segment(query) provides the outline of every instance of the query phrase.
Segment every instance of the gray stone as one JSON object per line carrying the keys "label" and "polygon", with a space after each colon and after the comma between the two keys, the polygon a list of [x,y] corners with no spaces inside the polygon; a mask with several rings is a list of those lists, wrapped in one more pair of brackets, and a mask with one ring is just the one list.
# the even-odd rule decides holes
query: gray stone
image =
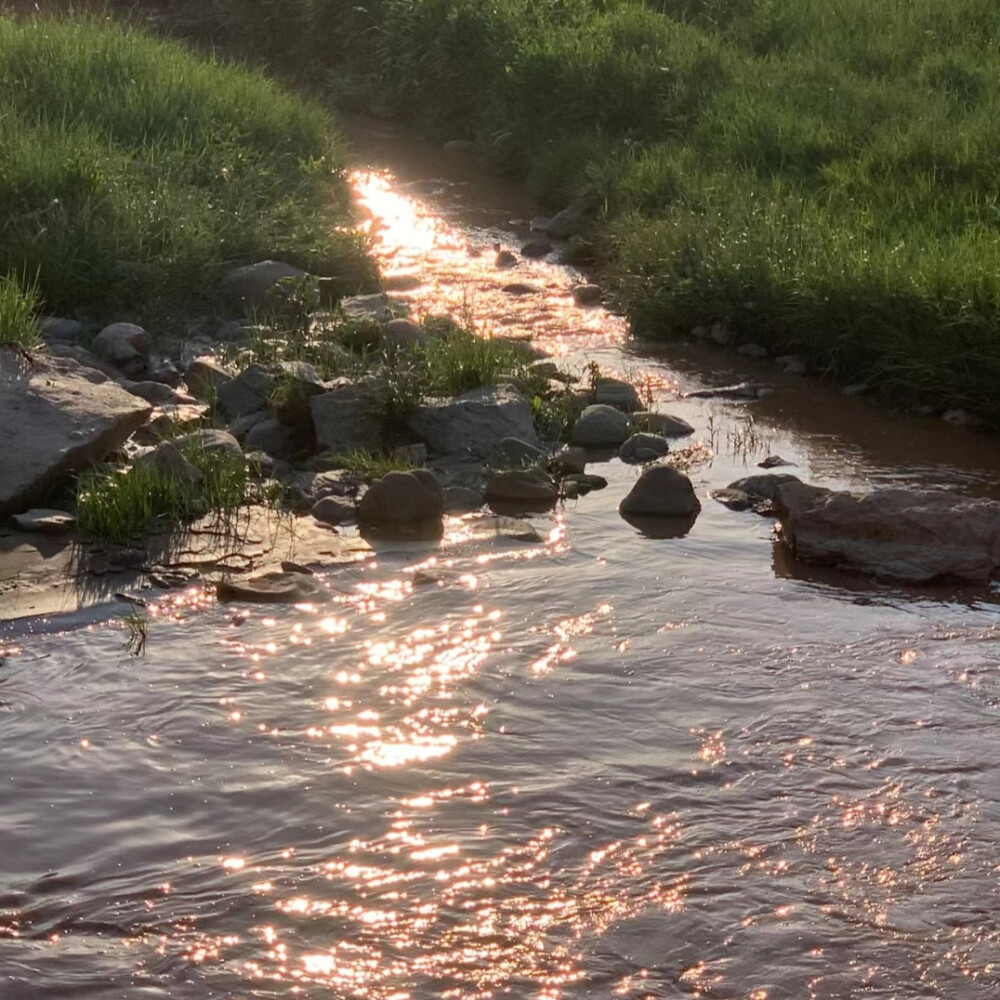
{"label": "gray stone", "polygon": [[485,456],[505,438],[516,437],[533,446],[538,445],[531,409],[524,397],[509,385],[475,389],[456,397],[430,400],[415,409],[409,424],[410,430],[424,440],[432,452],[444,453],[466,451]]}
{"label": "gray stone", "polygon": [[758,467],[766,469],[781,467],[794,466],[795,463],[788,461],[777,455],[768,455],[765,459],[758,463]]}
{"label": "gray stone", "polygon": [[581,199],[564,209],[548,220],[543,231],[548,235],[557,239],[567,239],[582,232],[586,228],[587,220],[593,209],[592,203],[585,199]]}
{"label": "gray stone", "polygon": [[125,390],[131,394],[145,400],[155,406],[162,405],[177,404],[185,400],[169,386],[164,383],[153,381],[131,382],[126,380],[120,383]]}
{"label": "gray stone", "polygon": [[382,293],[347,297],[340,300],[338,307],[345,319],[358,322],[369,321],[381,324],[385,324],[400,315],[405,316],[409,310],[407,304],[391,298]]}
{"label": "gray stone", "polygon": [[76,524],[76,520],[74,516],[67,512],[55,509],[43,508],[35,508],[22,513],[13,515],[13,519],[19,530],[27,532],[54,535],[66,533],[72,530]]}
{"label": "gray stone", "polygon": [[945,411],[942,415],[941,419],[956,426],[974,427],[982,425],[982,420],[974,415],[962,409],[954,408]]}
{"label": "gray stone", "polygon": [[279,603],[288,604],[311,603],[327,599],[329,594],[313,575],[299,572],[275,571],[245,580],[226,580],[217,584],[217,598],[221,601],[242,601],[254,603]]}
{"label": "gray stone", "polygon": [[392,275],[388,275],[383,278],[383,285],[386,291],[405,292],[414,291],[422,286],[423,282],[418,274],[408,273],[399,273]]}
{"label": "gray stone", "polygon": [[843,395],[851,397],[861,395],[869,391],[871,387],[866,383],[856,383],[844,387],[842,390]]}
{"label": "gray stone", "polygon": [[401,318],[391,320],[386,323],[381,335],[381,340],[383,347],[392,348],[408,348],[425,344],[431,340],[437,339],[427,328],[408,319]]}
{"label": "gray stone", "polygon": [[282,261],[265,260],[230,270],[223,278],[221,288],[224,297],[233,304],[249,308],[259,308],[267,305],[280,282],[292,282],[300,280],[305,277],[305,272],[300,269]]}
{"label": "gray stone", "polygon": [[545,290],[539,285],[528,282],[519,281],[505,284],[501,287],[501,291],[507,294],[517,296],[535,294],[539,294]]}
{"label": "gray stone", "polygon": [[539,232],[544,233],[546,232],[551,221],[550,217],[537,216],[532,218],[529,222],[529,230],[532,232]]}
{"label": "gray stone", "polygon": [[230,320],[221,324],[215,335],[215,340],[225,343],[246,344],[251,340],[254,328],[244,321],[240,320]]}
{"label": "gray stone", "polygon": [[589,306],[599,304],[602,297],[602,293],[600,287],[595,284],[588,283],[572,287],[571,292],[574,302],[578,306]]}
{"label": "gray stone", "polygon": [[564,484],[570,484],[574,486],[579,494],[583,495],[592,491],[606,488],[609,485],[607,479],[601,476],[593,474],[589,474],[578,473],[568,475],[563,479]]}
{"label": "gray stone", "polygon": [[486,500],[526,502],[542,501],[546,503],[553,502],[558,498],[559,492],[556,482],[544,471],[537,468],[520,470],[488,471],[486,479]]}
{"label": "gray stone", "polygon": [[357,520],[357,510],[353,501],[343,496],[328,495],[316,502],[311,509],[312,516],[318,520],[328,524],[336,525]]}
{"label": "gray stone", "polygon": [[237,418],[229,424],[228,432],[240,442],[243,442],[246,437],[255,426],[270,419],[267,411],[262,410]]}
{"label": "gray stone", "polygon": [[415,467],[423,466],[428,461],[428,453],[427,446],[422,442],[401,445],[392,448],[392,453],[393,457],[401,461],[405,461]]}
{"label": "gray stone", "polygon": [[685,475],[666,465],[658,465],[645,470],[631,491],[620,504],[619,511],[624,515],[643,517],[687,517],[698,513],[701,507],[690,480]]}
{"label": "gray stone", "polygon": [[730,488],[717,489],[710,492],[710,497],[732,511],[744,511],[754,509],[760,501],[753,498],[742,490]]}
{"label": "gray stone", "polygon": [[193,485],[200,483],[204,477],[200,469],[185,458],[176,444],[170,441],[162,441],[151,450],[137,457],[133,463],[135,467],[147,467],[168,478]]}
{"label": "gray stone", "polygon": [[784,355],[776,358],[775,363],[785,374],[794,375],[803,375],[807,370],[806,362],[800,357],[793,355]]}
{"label": "gray stone", "polygon": [[359,504],[358,512],[359,520],[372,525],[399,525],[440,519],[444,512],[443,491],[434,476],[428,470],[417,470],[412,472],[391,472],[372,483]]}
{"label": "gray stone", "polygon": [[635,387],[627,381],[606,377],[596,379],[594,395],[594,402],[598,404],[606,404],[631,413],[644,410],[644,405]]}
{"label": "gray stone", "polygon": [[36,325],[41,336],[47,343],[56,342],[72,343],[78,340],[85,330],[82,323],[72,319],[53,316],[47,316],[38,320]]}
{"label": "gray stone", "polygon": [[244,444],[247,450],[259,450],[275,458],[288,460],[295,456],[297,448],[297,440],[295,432],[285,424],[276,419],[266,419],[256,424],[247,434],[244,440]]}
{"label": "gray stone", "polygon": [[642,432],[630,436],[619,448],[619,458],[625,463],[636,463],[656,460],[669,452],[670,448],[668,440],[664,436]]}
{"label": "gray stone", "polygon": [[149,351],[149,339],[144,329],[132,323],[114,323],[103,328],[91,345],[93,353],[107,363],[127,374],[137,374],[145,370]]}
{"label": "gray stone", "polygon": [[587,460],[587,453],[584,448],[577,446],[564,446],[551,457],[548,463],[549,470],[558,475],[584,474]]}
{"label": "gray stone", "polygon": [[754,343],[746,343],[737,348],[737,354],[748,357],[755,358],[766,358],[770,355],[767,348],[761,345]]}
{"label": "gray stone", "polygon": [[890,489],[861,494],[833,491],[797,482],[780,486],[776,503],[782,536],[796,559],[904,582],[924,583],[943,578],[984,584],[1000,570],[1000,503],[992,500],[964,498],[948,491]]}
{"label": "gray stone", "polygon": [[355,473],[345,469],[338,469],[315,474],[311,479],[308,485],[307,494],[316,502],[330,496],[343,497],[355,497],[362,483]]}
{"label": "gray stone", "polygon": [[309,406],[318,447],[341,453],[359,449],[374,450],[381,446],[381,428],[373,407],[373,402],[369,390],[346,379],[340,379],[330,385],[329,391],[309,398]]}
{"label": "gray stone", "polygon": [[780,487],[788,483],[795,483],[800,481],[796,476],[789,474],[757,474],[739,479],[729,484],[728,489],[741,491],[755,500],[766,500],[775,501]]}
{"label": "gray stone", "polygon": [[185,381],[190,393],[200,400],[208,401],[217,399],[221,388],[233,380],[232,374],[223,367],[216,359],[210,356],[201,356],[193,359],[188,365],[185,372]]}
{"label": "gray stone", "polygon": [[573,426],[571,437],[572,443],[586,447],[617,447],[629,437],[629,419],[621,410],[607,404],[594,404],[586,407]]}
{"label": "gray stone", "polygon": [[552,244],[545,240],[539,239],[535,239],[527,242],[521,247],[520,252],[523,257],[530,259],[536,259],[544,257],[551,253],[554,249]]}
{"label": "gray stone", "polygon": [[83,347],[77,344],[59,343],[50,343],[47,349],[48,356],[52,358],[69,359],[87,368],[92,369],[117,382],[122,376],[122,371],[102,361]]}
{"label": "gray stone", "polygon": [[465,513],[477,510],[483,505],[484,497],[479,491],[464,486],[450,486],[443,489],[445,509],[447,513]]}
{"label": "gray stone", "polygon": [[753,382],[744,382],[736,384],[718,387],[699,389],[685,393],[685,398],[712,398],[735,399],[757,399],[770,393],[770,387]]}
{"label": "gray stone", "polygon": [[190,447],[195,450],[211,454],[216,453],[228,454],[234,457],[243,457],[243,452],[241,446],[234,436],[224,430],[212,428],[203,428],[179,437],[175,439],[176,446],[184,448]]}
{"label": "gray stone", "polygon": [[250,366],[232,380],[218,387],[218,402],[223,411],[230,420],[247,414],[266,409],[277,383],[276,377],[262,366],[255,364]]}
{"label": "gray stone", "polygon": [[647,432],[668,437],[683,437],[694,433],[694,427],[689,423],[681,418],[665,413],[646,411],[642,411],[632,414],[632,425],[638,431]]}
{"label": "gray stone", "polygon": [[517,468],[538,463],[544,457],[545,453],[541,448],[515,437],[507,437],[500,442],[490,455],[490,462],[495,465]]}
{"label": "gray stone", "polygon": [[113,454],[149,418],[151,407],[93,369],[87,369],[74,360],[36,354],[30,363],[10,348],[0,348],[0,515],[24,511],[38,501],[65,475],[80,470]]}

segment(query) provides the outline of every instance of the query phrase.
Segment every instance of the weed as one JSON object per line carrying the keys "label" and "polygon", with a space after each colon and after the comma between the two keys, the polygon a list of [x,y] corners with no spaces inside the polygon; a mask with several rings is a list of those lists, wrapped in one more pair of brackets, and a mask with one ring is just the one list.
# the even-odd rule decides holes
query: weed
{"label": "weed", "polygon": [[29,351],[36,348],[42,343],[34,318],[37,296],[37,290],[34,284],[26,285],[12,274],[0,277],[0,346],[13,346],[22,351]]}
{"label": "weed", "polygon": [[123,647],[129,656],[138,657],[144,655],[147,647],[149,619],[147,613],[134,605],[127,613],[122,616],[122,620],[127,630],[127,635]]}
{"label": "weed", "polygon": [[410,471],[417,467],[411,461],[388,454],[362,449],[356,449],[345,453],[325,452],[311,460],[310,466],[327,470],[345,470],[351,472],[362,482],[368,483],[380,478],[390,471]]}

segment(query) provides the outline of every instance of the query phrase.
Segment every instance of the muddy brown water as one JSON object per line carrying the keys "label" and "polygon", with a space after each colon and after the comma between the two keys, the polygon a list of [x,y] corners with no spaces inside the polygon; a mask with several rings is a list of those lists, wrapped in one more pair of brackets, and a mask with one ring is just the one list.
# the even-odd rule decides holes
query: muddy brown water
{"label": "muddy brown water", "polygon": [[[1000,991],[1000,663],[993,592],[917,592],[797,570],[773,544],[769,522],[704,501],[703,513],[683,539],[649,539],[617,517],[616,506],[638,473],[614,460],[593,467],[611,486],[532,522],[545,540],[533,546],[450,522],[441,547],[387,547],[366,563],[322,575],[333,596],[324,606],[268,609],[219,606],[195,592],[172,598],[153,614],[144,658],[127,656],[122,611],[1,626],[0,705],[0,993],[3,1000],[500,997],[931,998],[986,1000]],[[620,318],[572,306],[567,287],[578,276],[555,263],[522,264],[514,273],[543,291],[516,299],[499,291],[491,244],[518,245],[531,206],[498,184],[389,134],[356,182],[386,274],[412,274],[415,310],[463,307],[485,327],[530,332],[574,367],[593,361],[643,380],[665,408],[690,420],[713,458],[691,472],[699,494],[752,470],[768,450],[782,454],[811,482],[858,487],[917,482],[997,495],[1000,451],[993,441],[927,420],[896,417],[827,387],[712,351],[631,344]],[[773,382],[775,394],[752,405],[675,399],[676,391],[750,376]]]}

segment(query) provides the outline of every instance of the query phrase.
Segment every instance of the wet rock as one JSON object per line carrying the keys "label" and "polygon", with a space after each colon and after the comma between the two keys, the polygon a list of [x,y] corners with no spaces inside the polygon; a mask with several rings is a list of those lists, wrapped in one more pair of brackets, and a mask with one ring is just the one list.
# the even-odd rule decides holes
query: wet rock
{"label": "wet rock", "polygon": [[0,515],[21,512],[42,498],[64,475],[81,470],[112,455],[146,421],[153,410],[148,403],[128,393],[101,374],[70,359],[36,354],[30,364],[11,348],[0,348]]}
{"label": "wet rock", "polygon": [[388,526],[440,520],[444,512],[443,490],[431,472],[424,470],[416,470],[411,472],[391,472],[372,483],[359,504],[358,512],[359,520],[369,524]]}
{"label": "wet rock", "polygon": [[540,239],[535,239],[527,242],[521,247],[520,252],[523,257],[530,259],[536,259],[544,257],[553,252],[553,246],[550,242]]}
{"label": "wet rock", "polygon": [[613,378],[598,378],[595,383],[594,402],[598,404],[604,404],[612,406],[630,413],[644,411],[644,405],[635,387],[627,381]]}
{"label": "wet rock", "polygon": [[213,428],[202,428],[175,439],[175,444],[181,448],[188,448],[209,454],[226,454],[236,458],[243,457],[243,451],[239,443],[233,435],[224,430]]}
{"label": "wet rock", "polygon": [[766,358],[770,355],[767,348],[761,345],[754,343],[746,343],[741,345],[737,349],[737,354],[747,357],[754,358]]}
{"label": "wet rock", "polygon": [[548,469],[556,475],[584,474],[587,460],[587,454],[584,448],[577,446],[564,446],[548,461]]}
{"label": "wet rock", "polygon": [[357,322],[370,322],[385,324],[400,316],[405,317],[409,311],[407,304],[381,293],[348,297],[339,300],[338,308],[345,319]]}
{"label": "wet rock", "polygon": [[247,450],[259,450],[274,458],[289,460],[293,458],[297,451],[298,440],[294,431],[284,423],[277,419],[265,419],[255,424],[245,437],[244,444]]}
{"label": "wet rock", "polygon": [[559,494],[557,484],[544,470],[534,468],[521,470],[489,471],[486,478],[486,500],[533,502],[538,501],[545,503],[555,502]]}
{"label": "wet rock", "polygon": [[602,293],[599,286],[591,283],[571,287],[571,294],[575,304],[578,306],[588,306],[600,304]]}
{"label": "wet rock", "polygon": [[776,358],[775,363],[781,371],[786,374],[799,376],[805,374],[807,370],[807,365],[804,359],[795,355],[784,355]]}
{"label": "wet rock", "polygon": [[519,262],[516,254],[507,249],[503,249],[499,243],[495,243],[493,247],[495,253],[494,266],[503,270],[511,269],[517,266]]}
{"label": "wet rock", "polygon": [[794,466],[795,463],[788,461],[777,455],[768,455],[764,460],[758,463],[758,467],[766,469],[781,467]]}
{"label": "wet rock", "polygon": [[357,510],[353,501],[345,497],[331,495],[323,498],[313,505],[310,511],[313,517],[324,523],[335,525],[354,521],[357,517]]}
{"label": "wet rock", "polygon": [[329,595],[313,575],[299,572],[275,571],[244,580],[226,580],[217,584],[217,596],[220,601],[244,601],[254,603],[280,603],[287,604],[310,603],[325,600]]}
{"label": "wet rock", "polygon": [[420,288],[423,283],[419,275],[411,273],[397,273],[399,274],[386,275],[383,280],[383,284],[386,290],[392,292],[409,292]]}
{"label": "wet rock", "polygon": [[230,270],[223,278],[221,288],[224,297],[233,304],[245,308],[263,307],[268,304],[280,283],[287,283],[299,281],[307,275],[300,269],[282,261],[265,260]]}
{"label": "wet rock", "polygon": [[367,388],[346,379],[339,379],[324,393],[312,396],[308,402],[318,446],[335,453],[343,453],[355,450],[377,450],[381,444],[381,428],[375,412],[370,392]]}
{"label": "wet rock", "polygon": [[102,360],[123,372],[131,375],[143,372],[146,368],[150,345],[148,335],[143,328],[131,323],[114,323],[103,328],[93,341],[91,346],[92,352]]}
{"label": "wet rock", "polygon": [[619,458],[625,463],[643,463],[656,460],[669,452],[670,448],[668,440],[662,436],[643,432],[631,435],[621,446],[619,450]]}
{"label": "wet rock", "polygon": [[735,399],[756,399],[769,394],[773,390],[769,387],[756,382],[745,382],[736,384],[719,387],[694,390],[684,394],[685,398],[712,398]]}
{"label": "wet rock", "polygon": [[76,526],[76,520],[74,516],[62,510],[46,508],[36,508],[13,516],[13,519],[20,531],[53,535],[68,533]]}
{"label": "wet rock", "polygon": [[186,459],[179,448],[171,441],[162,441],[151,450],[137,457],[133,463],[136,468],[144,467],[154,470],[165,478],[195,486],[202,481],[204,477],[200,469]]}
{"label": "wet rock", "polygon": [[57,342],[74,343],[81,337],[85,329],[82,323],[72,319],[53,316],[47,316],[38,320],[36,325],[40,335],[47,343]]}
{"label": "wet rock", "polygon": [[606,488],[608,484],[607,478],[595,474],[575,473],[564,477],[563,484],[570,484],[575,487],[577,491],[581,496],[594,490],[598,490]]}
{"label": "wet rock", "polygon": [[381,335],[382,346],[391,348],[410,347],[424,344],[436,338],[427,328],[408,319],[401,318],[390,320],[385,326]]}
{"label": "wet rock", "polygon": [[409,424],[410,430],[425,441],[431,451],[441,453],[468,451],[485,457],[506,438],[514,437],[534,446],[538,445],[531,409],[524,397],[509,385],[475,389],[456,397],[430,400],[415,409]]}
{"label": "wet rock", "polygon": [[753,509],[760,501],[754,499],[747,493],[739,489],[725,488],[710,491],[710,497],[729,509],[735,511],[745,511]]}
{"label": "wet rock", "polygon": [[557,239],[567,239],[582,232],[586,228],[589,218],[595,207],[592,201],[588,199],[580,199],[555,215],[546,222],[543,232],[548,235]]}
{"label": "wet rock", "polygon": [[450,486],[443,489],[445,511],[452,514],[469,512],[477,510],[483,505],[484,497],[479,491],[464,486]]}
{"label": "wet rock", "polygon": [[694,427],[683,419],[669,414],[649,411],[642,411],[632,414],[632,425],[638,431],[648,432],[668,437],[682,437],[694,433]]}
{"label": "wet rock", "polygon": [[586,407],[574,425],[571,434],[571,443],[586,447],[619,446],[629,437],[629,421],[626,414],[612,406],[604,404],[594,404]]}
{"label": "wet rock", "polygon": [[763,500],[774,501],[777,497],[779,488],[788,483],[796,483],[801,481],[796,476],[789,474],[758,474],[739,479],[729,484],[728,489],[740,491],[746,494],[755,501]]}
{"label": "wet rock", "polygon": [[620,504],[619,511],[624,515],[647,517],[686,517],[699,513],[701,506],[688,477],[666,465],[658,465],[645,470],[631,491]]}
{"label": "wet rock", "polygon": [[801,483],[788,483],[779,488],[776,504],[781,522],[781,534],[795,558],[807,563],[822,564],[903,582],[924,583],[941,578],[984,584],[1000,569],[1000,502],[989,500],[964,498],[947,491],[890,489],[861,494],[837,492]]}
{"label": "wet rock", "polygon": [[507,294],[517,296],[536,294],[540,294],[543,290],[540,286],[527,282],[514,282],[505,284],[501,287],[501,291]]}
{"label": "wet rock", "polygon": [[515,437],[505,437],[490,454],[490,462],[497,466],[506,466],[516,468],[537,464],[544,458],[545,454],[543,450],[535,445]]}
{"label": "wet rock", "polygon": [[271,396],[277,385],[277,378],[261,365],[253,364],[246,369],[235,378],[219,386],[217,392],[219,405],[229,419],[233,419],[266,409]]}
{"label": "wet rock", "polygon": [[153,405],[160,405],[180,402],[174,390],[164,383],[151,381],[133,382],[126,380],[120,383],[123,389],[133,395],[145,400]]}

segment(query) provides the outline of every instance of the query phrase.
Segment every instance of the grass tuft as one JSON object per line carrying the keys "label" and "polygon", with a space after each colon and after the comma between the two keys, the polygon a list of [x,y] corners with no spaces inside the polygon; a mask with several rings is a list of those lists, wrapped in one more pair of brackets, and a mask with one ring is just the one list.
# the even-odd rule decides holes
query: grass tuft
{"label": "grass tuft", "polygon": [[25,352],[34,349],[41,345],[41,338],[35,323],[35,313],[37,294],[35,286],[26,286],[12,274],[0,277],[0,346],[13,346]]}

